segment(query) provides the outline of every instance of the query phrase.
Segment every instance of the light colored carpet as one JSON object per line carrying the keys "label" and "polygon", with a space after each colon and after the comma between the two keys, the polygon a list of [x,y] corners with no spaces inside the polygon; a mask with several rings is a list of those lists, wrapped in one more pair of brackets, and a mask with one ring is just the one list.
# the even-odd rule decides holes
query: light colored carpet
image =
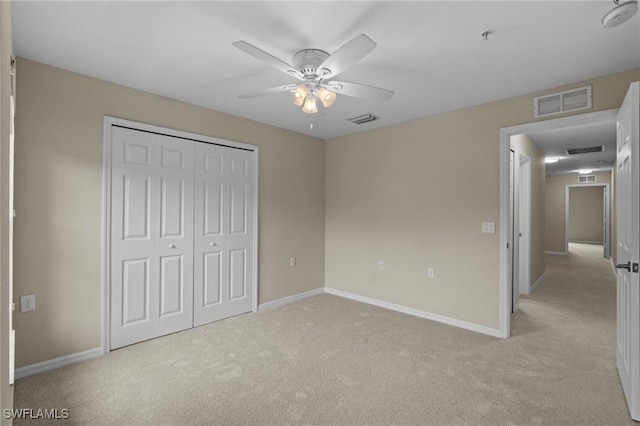
{"label": "light colored carpet", "polygon": [[547,278],[532,297],[521,297],[521,311],[513,315],[513,338],[502,340],[329,295],[320,295],[276,309],[237,317],[118,350],[104,357],[17,381],[15,407],[19,408],[69,408],[71,424],[335,424],[348,425],[427,424],[434,425],[467,424],[495,425],[500,424],[606,425],[631,424],[615,367],[615,283],[610,262],[604,259],[572,253],[568,256],[547,256]]}

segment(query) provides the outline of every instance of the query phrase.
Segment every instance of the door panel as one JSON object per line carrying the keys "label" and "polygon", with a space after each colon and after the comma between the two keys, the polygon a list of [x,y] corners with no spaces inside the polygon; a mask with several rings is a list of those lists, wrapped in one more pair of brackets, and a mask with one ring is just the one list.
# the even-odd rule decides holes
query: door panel
{"label": "door panel", "polygon": [[192,327],[193,251],[193,142],[113,126],[112,131],[111,267],[111,349]]}
{"label": "door panel", "polygon": [[229,250],[230,266],[230,273],[231,273],[229,282],[230,286],[230,300],[233,300],[245,297],[246,291],[246,250],[244,249]]}
{"label": "door panel", "polygon": [[169,256],[161,257],[160,262],[161,266],[160,281],[161,288],[160,297],[160,317],[182,312],[183,305],[182,300],[184,292],[183,269],[183,258],[180,254],[176,256]]}
{"label": "door panel", "polygon": [[149,215],[150,211],[149,207],[150,183],[149,177],[145,176],[140,176],[124,175],[124,210],[123,214],[124,218],[124,232],[123,239],[127,240],[132,239],[149,238],[149,224],[150,220]]}
{"label": "door panel", "polygon": [[247,202],[246,198],[247,190],[247,185],[230,184],[231,204],[230,202],[231,211],[230,216],[231,220],[229,234],[246,234],[247,212]]}
{"label": "door panel", "polygon": [[196,144],[195,183],[195,223],[194,260],[194,325],[199,325],[231,316],[251,311],[253,294],[250,281],[252,277],[253,215],[253,169],[254,153],[210,144]]}
{"label": "door panel", "polygon": [[149,258],[145,259],[125,260],[123,264],[122,292],[123,296],[123,311],[122,326],[128,325],[142,321],[148,321],[148,310],[149,300],[148,296],[149,278]]}
{"label": "door panel", "polygon": [[161,205],[161,237],[183,237],[183,220],[184,198],[184,180],[178,179],[166,179],[162,178]]}
{"label": "door panel", "polygon": [[212,236],[221,235],[222,229],[222,182],[203,182],[204,196],[204,236]]}
{"label": "door panel", "polygon": [[210,253],[204,253],[204,277],[203,286],[204,294],[202,307],[205,307],[221,303],[222,299],[222,260],[222,252],[212,252]]}
{"label": "door panel", "polygon": [[616,173],[617,195],[616,199],[617,215],[617,239],[618,243],[617,260],[617,367],[631,417],[636,420],[640,420],[640,285],[638,272],[621,266],[637,264],[639,260],[640,230],[640,176],[639,171],[640,141],[639,137],[640,103],[639,82],[632,84],[619,111],[617,122],[617,150]]}

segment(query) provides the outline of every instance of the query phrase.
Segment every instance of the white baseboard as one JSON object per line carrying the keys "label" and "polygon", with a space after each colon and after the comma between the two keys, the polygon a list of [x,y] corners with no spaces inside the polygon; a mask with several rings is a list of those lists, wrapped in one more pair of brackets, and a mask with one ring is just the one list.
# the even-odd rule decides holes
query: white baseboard
{"label": "white baseboard", "polygon": [[438,314],[431,313],[412,308],[407,307],[380,300],[354,294],[333,288],[325,287],[326,293],[369,304],[399,312],[419,317],[438,322],[457,327],[489,335],[495,337],[501,337],[500,330],[448,317]]}
{"label": "white baseboard", "polygon": [[262,311],[268,309],[276,308],[298,300],[309,297],[324,293],[325,292],[324,288],[320,288],[308,291],[283,298],[261,304],[258,307],[258,311]]}
{"label": "white baseboard", "polygon": [[99,347],[81,352],[33,364],[15,369],[15,376],[16,380],[36,374],[40,373],[65,366],[98,357],[103,355],[103,351],[102,347]]}
{"label": "white baseboard", "polygon": [[529,295],[533,293],[536,288],[543,283],[546,274],[546,270],[538,279],[529,289]]}
{"label": "white baseboard", "polygon": [[568,252],[552,251],[545,251],[545,254],[554,255],[568,255]]}

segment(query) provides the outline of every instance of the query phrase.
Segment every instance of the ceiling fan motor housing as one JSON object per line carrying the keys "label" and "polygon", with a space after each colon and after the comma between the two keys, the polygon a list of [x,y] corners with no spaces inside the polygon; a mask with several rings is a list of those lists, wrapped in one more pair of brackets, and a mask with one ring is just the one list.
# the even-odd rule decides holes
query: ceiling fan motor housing
{"label": "ceiling fan motor housing", "polygon": [[305,77],[317,77],[317,67],[323,63],[329,56],[327,52],[317,49],[305,49],[300,51],[299,51],[293,56],[292,60],[294,67],[302,72]]}

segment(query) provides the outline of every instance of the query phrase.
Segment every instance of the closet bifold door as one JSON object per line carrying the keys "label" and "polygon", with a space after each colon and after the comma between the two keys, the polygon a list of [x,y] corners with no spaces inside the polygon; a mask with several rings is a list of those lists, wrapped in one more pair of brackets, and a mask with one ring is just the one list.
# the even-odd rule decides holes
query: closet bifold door
{"label": "closet bifold door", "polygon": [[194,278],[194,327],[199,325],[251,311],[252,307],[253,246],[254,172],[255,153],[249,151],[198,142],[195,146]]}
{"label": "closet bifold door", "polygon": [[118,127],[112,129],[111,214],[111,349],[116,348],[193,327],[193,188],[194,142],[157,134]]}

